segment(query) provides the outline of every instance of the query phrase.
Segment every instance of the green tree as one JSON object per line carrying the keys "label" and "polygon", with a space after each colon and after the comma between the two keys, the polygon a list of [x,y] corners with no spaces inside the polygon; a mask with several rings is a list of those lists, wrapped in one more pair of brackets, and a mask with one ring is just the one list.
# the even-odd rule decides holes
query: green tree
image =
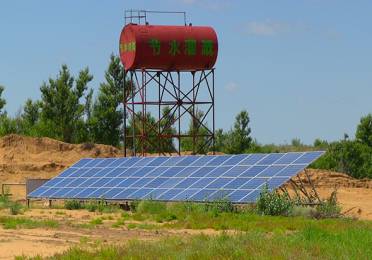
{"label": "green tree", "polygon": [[3,98],[2,97],[3,92],[5,88],[4,87],[0,85],[0,114],[3,114],[4,112],[3,110],[6,104],[6,100]]}
{"label": "green tree", "polygon": [[356,139],[361,142],[369,146],[370,147],[372,147],[372,113],[371,113],[366,116],[361,118],[360,123],[357,127],[356,135]]}
{"label": "green tree", "polygon": [[[129,120],[126,131],[127,135],[127,148],[133,151],[135,148],[136,153],[140,153],[144,152],[149,153],[153,153],[158,151],[157,127],[156,123],[156,119],[150,113],[146,113],[145,118],[141,112],[137,112],[135,118],[134,125],[132,119]],[[133,133],[135,137],[135,141],[133,145]]]}
{"label": "green tree", "polygon": [[15,120],[13,120],[9,117],[8,116],[7,112],[4,110],[5,104],[6,106],[6,101],[2,96],[3,93],[5,88],[2,86],[0,86],[0,136],[3,136],[9,134],[16,133],[17,131],[17,126]]}
{"label": "green tree", "polygon": [[93,96],[94,92],[93,89],[90,89],[90,90],[86,97],[85,106],[84,110],[85,108],[86,121],[89,122],[91,118],[92,114],[93,104]]}
{"label": "green tree", "polygon": [[215,133],[215,150],[219,152],[225,152],[225,148],[226,140],[228,136],[227,135],[223,130],[224,129],[217,129]]}
{"label": "green tree", "polygon": [[334,142],[330,144],[326,154],[316,161],[312,166],[313,168],[327,169],[331,170],[345,173],[355,178],[372,178],[372,148],[364,144],[357,141],[351,140],[341,140],[343,141]]}
{"label": "green tree", "polygon": [[233,129],[229,131],[226,141],[225,148],[226,146],[226,152],[232,154],[237,154],[242,153],[247,150],[251,148],[252,140],[250,136],[251,130],[249,126],[249,121],[250,121],[248,112],[245,110],[243,110],[236,116],[234,125]]}
{"label": "green tree", "polygon": [[27,99],[24,106],[22,115],[21,116],[24,121],[24,122],[28,127],[32,127],[36,125],[38,122],[40,118],[41,113],[41,109],[42,103],[39,101],[35,101],[34,103],[31,99]]}
{"label": "green tree", "polygon": [[81,133],[85,133],[85,129],[81,129],[84,125],[84,110],[85,106],[81,104],[81,100],[85,95],[89,82],[94,78],[89,72],[88,68],[81,71],[76,79],[71,75],[67,65],[63,65],[56,79],[51,78],[41,86],[41,112],[43,129],[43,133],[48,136],[62,140],[66,142],[81,142]]}
{"label": "green tree", "polygon": [[204,112],[199,110],[197,110],[195,114],[195,118],[191,118],[188,131],[187,132],[188,135],[195,136],[195,141],[192,137],[188,137],[181,139],[181,149],[184,151],[193,151],[193,153],[198,154],[205,154],[209,151],[210,147],[210,144],[208,136],[210,134],[209,131],[201,122],[204,116]]}
{"label": "green tree", "polygon": [[111,54],[109,66],[105,74],[105,82],[100,84],[98,96],[93,105],[92,109],[90,110],[91,97],[89,94],[87,100],[86,113],[89,121],[90,131],[94,141],[99,143],[116,146],[119,146],[122,139],[123,125],[124,114],[123,109],[123,93],[124,79],[128,98],[129,96],[131,86],[130,82],[126,80],[124,78],[124,71],[119,58]]}
{"label": "green tree", "polygon": [[293,138],[291,141],[291,145],[294,147],[299,147],[303,146],[303,144],[300,139],[301,138]]}
{"label": "green tree", "polygon": [[173,126],[173,125],[175,121],[175,116],[172,112],[170,108],[170,107],[167,106],[163,108],[162,113],[162,119],[160,124],[162,133],[162,135],[164,135],[168,137],[164,139],[163,140],[161,144],[160,151],[164,153],[171,153],[176,151],[175,147],[174,146],[173,138],[172,136],[176,133],[176,129]]}
{"label": "green tree", "polygon": [[326,149],[329,145],[329,144],[326,140],[322,140],[318,138],[314,140],[313,146],[317,149]]}
{"label": "green tree", "polygon": [[136,113],[135,122],[135,126],[133,129],[133,123],[132,118],[129,120],[126,131],[127,137],[127,145],[128,149],[133,149],[133,130],[136,137],[135,148],[137,153],[142,153],[142,145],[140,141],[143,137],[144,148],[145,152],[152,153],[158,152],[166,154],[171,153],[176,151],[173,141],[173,136],[177,130],[173,127],[175,116],[171,112],[170,107],[164,107],[162,111],[162,119],[160,123],[160,132],[164,138],[160,139],[158,137],[159,127],[159,123],[156,119],[151,113],[146,113],[145,124],[142,123],[143,117],[142,112]]}
{"label": "green tree", "polygon": [[0,115],[0,136],[4,136],[10,134],[16,134],[17,132],[17,126],[15,120],[11,120],[13,119],[9,117],[8,116],[6,113],[4,113]]}

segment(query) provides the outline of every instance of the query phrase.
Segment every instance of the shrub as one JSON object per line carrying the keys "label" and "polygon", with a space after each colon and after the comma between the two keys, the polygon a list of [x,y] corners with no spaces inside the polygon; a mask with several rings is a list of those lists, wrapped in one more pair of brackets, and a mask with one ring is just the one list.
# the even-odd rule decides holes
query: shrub
{"label": "shrub", "polygon": [[277,216],[280,215],[288,216],[291,212],[293,208],[293,204],[291,200],[285,195],[283,194],[279,194],[275,192],[270,192],[266,184],[263,189],[257,202],[257,209],[260,214],[267,215]]}
{"label": "shrub", "polygon": [[17,202],[14,202],[10,204],[9,208],[11,215],[17,215],[21,213],[22,209],[23,208],[21,204]]}
{"label": "shrub", "polygon": [[102,213],[102,212],[106,213],[110,213],[118,211],[120,208],[120,207],[114,204],[108,204],[102,199],[100,200],[92,200],[85,204],[84,203],[84,208],[91,212],[93,212],[97,211]]}
{"label": "shrub", "polygon": [[217,214],[219,213],[226,212],[235,212],[236,210],[232,202],[229,200],[225,198],[223,198],[210,202],[205,203],[205,211],[209,212],[213,212]]}
{"label": "shrub", "polygon": [[314,163],[310,167],[321,169],[326,169],[345,173],[355,178],[372,178],[372,148],[365,144],[358,141],[342,140],[343,141],[334,142],[330,144],[328,149],[325,155],[320,158]]}
{"label": "shrub", "polygon": [[138,213],[157,214],[161,213],[165,211],[166,211],[166,205],[165,203],[151,200],[143,200],[138,204],[137,211]]}
{"label": "shrub", "polygon": [[98,207],[98,203],[95,201],[90,201],[90,202],[84,205],[84,208],[88,210],[90,212],[94,212],[96,211]]}
{"label": "shrub", "polygon": [[64,203],[64,207],[69,210],[74,210],[81,209],[82,207],[81,203],[79,201],[75,200],[66,200]]}
{"label": "shrub", "polygon": [[132,212],[136,212],[138,208],[139,203],[140,202],[136,200],[134,201],[130,201],[129,206],[130,211]]}
{"label": "shrub", "polygon": [[337,192],[333,191],[329,199],[323,202],[319,205],[316,207],[316,211],[314,215],[312,216],[318,219],[323,218],[337,218],[341,216],[341,208],[338,203],[337,198]]}
{"label": "shrub", "polygon": [[0,209],[7,208],[9,207],[9,198],[8,196],[4,194],[5,195],[0,195]]}

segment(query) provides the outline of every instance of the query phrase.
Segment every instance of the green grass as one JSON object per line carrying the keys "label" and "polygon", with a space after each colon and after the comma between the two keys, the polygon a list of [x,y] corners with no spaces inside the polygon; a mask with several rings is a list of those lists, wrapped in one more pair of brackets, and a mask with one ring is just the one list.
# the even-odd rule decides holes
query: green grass
{"label": "green grass", "polygon": [[131,241],[125,245],[105,246],[101,245],[98,249],[91,249],[75,247],[70,249],[64,253],[53,256],[52,259],[368,259],[372,254],[372,229],[363,227],[363,222],[360,226],[352,224],[346,228],[331,230],[324,230],[318,221],[310,224],[305,225],[302,229],[295,232],[283,232],[279,231],[271,232],[265,232],[257,230],[252,230],[234,235],[223,234],[216,236],[212,236],[200,235],[183,238],[179,236],[169,237],[154,242],[142,241]]}
{"label": "green grass", "polygon": [[159,229],[159,226],[153,224],[145,223],[130,223],[126,225],[128,229],[137,229],[148,230]]}
{"label": "green grass", "polygon": [[23,228],[27,229],[40,228],[56,228],[60,225],[57,221],[51,220],[34,220],[29,218],[9,217],[1,216],[0,219],[0,224],[6,229],[12,229]]}
{"label": "green grass", "polygon": [[[352,221],[348,219],[324,219],[318,220],[308,217],[308,211],[296,210],[297,215],[303,212],[304,216],[291,217],[279,216],[274,218],[269,216],[264,216],[257,214],[253,208],[246,207],[238,210],[233,210],[221,203],[213,204],[202,204],[186,202],[182,203],[165,203],[153,201],[143,201],[138,204],[137,209],[133,214],[125,214],[125,220],[148,221],[153,221],[164,224],[157,228],[196,229],[206,229],[225,230],[229,229],[234,230],[245,231],[256,230],[264,232],[271,232],[277,230],[289,230],[294,231],[303,229],[304,226],[316,223],[321,227],[329,230],[333,230],[358,223],[365,223]],[[372,228],[372,222],[366,222],[365,224],[368,228]]]}
{"label": "green grass", "polygon": [[9,196],[5,195],[0,195],[0,209],[8,208],[10,203]]}
{"label": "green grass", "polygon": [[113,228],[118,228],[124,225],[125,225],[125,219],[123,218],[118,218],[120,219],[116,219],[118,220],[113,224],[112,225]]}
{"label": "green grass", "polygon": [[119,206],[115,204],[106,203],[104,200],[92,200],[85,202],[81,202],[77,200],[66,200],[64,203],[64,208],[70,210],[74,210],[85,209],[91,212],[110,213],[112,213],[117,212],[121,210]]}
{"label": "green grass", "polygon": [[[263,259],[369,259],[372,254],[372,221],[359,221],[343,218],[316,219],[302,216],[293,217],[275,216],[260,216],[254,209],[247,207],[239,210],[230,208],[228,204],[221,202],[214,204],[182,203],[164,203],[152,201],[138,202],[136,209],[133,213],[123,212],[113,225],[113,227],[125,226],[129,229],[143,229],[154,230],[163,228],[174,229],[205,229],[209,228],[222,231],[220,235],[208,236],[204,235],[190,236],[181,234],[154,241],[131,241],[122,245],[106,245],[102,244],[90,246],[85,243],[81,245],[70,249],[62,254],[55,255],[49,259]],[[85,224],[87,228],[94,228],[103,223],[103,217],[96,218]],[[131,223],[130,220],[142,220],[142,223]],[[162,222],[162,225],[152,224],[153,221]],[[234,230],[234,233],[224,231],[222,230]],[[16,225],[20,226],[28,224],[22,223]]]}
{"label": "green grass", "polygon": [[64,203],[64,207],[69,210],[77,210],[83,208],[82,204],[79,201],[75,200],[66,200]]}
{"label": "green grass", "polygon": [[93,229],[103,224],[103,219],[99,217],[97,218],[95,218],[91,220],[87,223],[74,224],[70,225],[73,227],[87,229]]}
{"label": "green grass", "polygon": [[94,218],[96,219],[92,219],[90,222],[90,224],[94,225],[94,226],[98,225],[102,225],[103,223],[103,222],[102,218]]}

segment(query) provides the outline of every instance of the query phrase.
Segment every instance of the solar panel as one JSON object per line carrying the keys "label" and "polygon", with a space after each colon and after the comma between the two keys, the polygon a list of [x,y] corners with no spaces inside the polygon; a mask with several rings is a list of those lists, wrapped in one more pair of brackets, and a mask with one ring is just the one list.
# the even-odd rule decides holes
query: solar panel
{"label": "solar panel", "polygon": [[56,177],[50,180],[29,194],[27,198],[64,199],[95,199],[118,200],[151,199],[169,201],[209,201],[219,199],[227,199],[235,203],[250,203],[256,201],[264,185],[267,185],[270,190],[278,188],[309,165],[324,153],[319,150],[314,152],[274,153],[270,154],[257,154],[188,156],[170,157],[146,157],[82,159]]}

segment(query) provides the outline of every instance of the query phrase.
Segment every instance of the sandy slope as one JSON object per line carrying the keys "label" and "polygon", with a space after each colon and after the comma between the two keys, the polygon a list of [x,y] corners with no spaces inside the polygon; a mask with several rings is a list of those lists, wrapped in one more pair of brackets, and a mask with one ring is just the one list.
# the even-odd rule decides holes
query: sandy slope
{"label": "sandy slope", "polygon": [[[322,170],[309,169],[307,172],[318,193],[321,198],[328,198],[332,192],[336,190],[338,200],[342,206],[344,212],[349,211],[347,215],[363,219],[372,220],[372,180],[367,179],[361,180],[354,179],[346,174]],[[308,191],[311,191],[311,186],[305,174],[301,173],[299,176]],[[300,182],[297,177],[292,179],[298,183]],[[291,190],[291,186],[287,184],[286,186]]]}
{"label": "sandy slope", "polygon": [[0,183],[5,182],[24,182],[24,178],[49,178],[54,176],[62,170],[84,157],[115,157],[119,156],[119,150],[113,147],[104,145],[91,145],[87,144],[77,145],[69,144],[61,142],[48,138],[34,138],[15,135],[9,135],[0,139]]}

